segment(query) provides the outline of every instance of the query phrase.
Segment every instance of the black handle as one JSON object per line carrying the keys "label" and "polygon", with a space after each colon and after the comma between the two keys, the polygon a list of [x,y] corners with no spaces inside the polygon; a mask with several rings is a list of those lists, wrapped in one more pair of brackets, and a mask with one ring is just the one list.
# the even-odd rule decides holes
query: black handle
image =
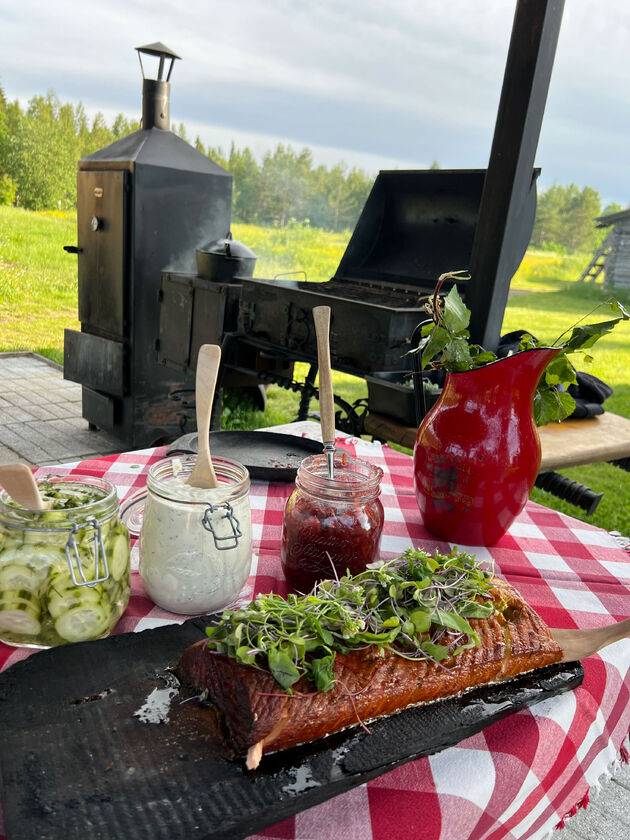
{"label": "black handle", "polygon": [[64,251],[71,254],[77,254],[82,253],[83,249],[77,246],[69,245],[65,245],[67,246],[63,246]]}
{"label": "black handle", "polygon": [[[419,426],[426,414],[426,403],[422,373],[422,351],[412,353],[413,382],[415,402],[416,424]],[[422,329],[425,324],[430,323],[429,318],[417,325],[412,334],[411,339],[412,346],[417,346],[420,340]]]}

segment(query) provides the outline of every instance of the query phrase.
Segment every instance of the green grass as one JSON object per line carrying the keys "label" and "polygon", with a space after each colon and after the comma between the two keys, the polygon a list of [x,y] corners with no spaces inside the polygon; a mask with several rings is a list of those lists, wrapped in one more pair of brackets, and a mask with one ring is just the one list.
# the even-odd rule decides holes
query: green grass
{"label": "green grass", "polygon": [[[78,328],[76,258],[63,252],[63,245],[76,243],[76,218],[74,214],[36,213],[0,206],[0,351],[33,350],[58,362],[63,362],[63,328]],[[529,328],[540,340],[551,341],[607,297],[600,286],[576,282],[589,261],[589,254],[567,256],[530,250],[513,280],[502,332],[519,328]],[[234,224],[234,237],[248,244],[259,255],[256,271],[258,277],[291,276],[291,272],[305,272],[309,280],[324,281],[333,276],[351,234],[331,234],[299,225],[283,229]],[[535,488],[532,499],[602,527],[630,535],[630,474],[604,463],[562,471],[569,477],[605,494],[596,514],[589,519],[577,508]],[[630,324],[624,323],[595,347],[593,364],[587,368],[577,359],[577,368],[590,371],[614,387],[614,395],[606,402],[606,409],[630,418]],[[295,419],[300,398],[293,392],[272,385],[268,390],[268,406],[264,413],[255,410],[238,394],[227,394],[223,418],[224,428],[251,428],[280,424]],[[365,380],[334,372],[335,393],[350,403],[367,395]],[[304,379],[308,366],[296,364],[295,379]],[[317,410],[317,403],[312,401],[311,410]]]}
{"label": "green grass", "polygon": [[0,210],[0,351],[33,350],[59,363],[63,363],[63,332],[66,327],[79,328],[77,317],[77,259],[63,250],[65,244],[77,244],[76,214],[38,213],[2,206]]}

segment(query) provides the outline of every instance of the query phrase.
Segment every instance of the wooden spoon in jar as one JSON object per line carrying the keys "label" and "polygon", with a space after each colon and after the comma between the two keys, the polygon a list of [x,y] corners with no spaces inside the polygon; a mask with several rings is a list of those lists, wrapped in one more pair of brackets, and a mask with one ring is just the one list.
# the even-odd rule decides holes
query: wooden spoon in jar
{"label": "wooden spoon in jar", "polygon": [[188,485],[205,489],[215,488],[219,486],[212,462],[209,442],[210,420],[221,356],[221,348],[217,345],[206,344],[201,346],[199,350],[196,372],[196,412],[198,439],[198,454],[192,471],[187,481]]}
{"label": "wooden spoon in jar", "polygon": [[52,504],[42,499],[35,479],[28,465],[22,462],[0,466],[0,483],[5,491],[20,505],[31,510],[48,510]]}
{"label": "wooden spoon in jar", "polygon": [[319,391],[320,419],[322,431],[322,439],[327,462],[329,479],[333,479],[334,475],[335,432],[334,401],[331,367],[329,334],[331,309],[329,306],[316,306],[312,311],[317,339],[319,378]]}

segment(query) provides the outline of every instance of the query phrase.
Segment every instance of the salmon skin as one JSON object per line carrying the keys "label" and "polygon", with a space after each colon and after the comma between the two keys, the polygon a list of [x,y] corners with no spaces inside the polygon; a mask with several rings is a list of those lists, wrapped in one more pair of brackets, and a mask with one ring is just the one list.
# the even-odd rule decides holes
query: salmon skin
{"label": "salmon skin", "polygon": [[303,676],[293,687],[293,695],[288,695],[270,673],[208,649],[205,639],[185,650],[176,669],[181,680],[199,690],[207,690],[209,698],[222,713],[233,746],[239,753],[248,754],[248,766],[256,766],[261,755],[311,742],[340,730],[398,712],[407,707],[452,696],[479,686],[511,679],[519,674],[559,662],[564,654],[542,620],[511,585],[494,577],[491,598],[500,611],[486,619],[471,619],[470,624],[480,637],[480,644],[441,661],[409,660],[387,649],[382,652],[376,647],[336,654],[334,666],[335,687],[325,692],[313,690],[312,684]]}

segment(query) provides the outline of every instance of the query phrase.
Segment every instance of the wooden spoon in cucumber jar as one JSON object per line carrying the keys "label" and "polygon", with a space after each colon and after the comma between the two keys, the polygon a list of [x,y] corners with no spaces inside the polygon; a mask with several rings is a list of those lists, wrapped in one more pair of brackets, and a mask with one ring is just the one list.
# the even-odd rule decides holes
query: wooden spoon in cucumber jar
{"label": "wooden spoon in cucumber jar", "polygon": [[0,484],[13,500],[24,507],[33,510],[48,510],[51,506],[51,502],[47,502],[42,499],[37,484],[29,466],[22,462],[0,466]]}
{"label": "wooden spoon in cucumber jar", "polygon": [[200,347],[198,356],[196,374],[196,410],[198,441],[198,454],[192,471],[186,483],[191,486],[207,489],[219,487],[219,483],[214,470],[210,451],[209,436],[211,414],[221,356],[221,348],[217,345],[206,344]]}

